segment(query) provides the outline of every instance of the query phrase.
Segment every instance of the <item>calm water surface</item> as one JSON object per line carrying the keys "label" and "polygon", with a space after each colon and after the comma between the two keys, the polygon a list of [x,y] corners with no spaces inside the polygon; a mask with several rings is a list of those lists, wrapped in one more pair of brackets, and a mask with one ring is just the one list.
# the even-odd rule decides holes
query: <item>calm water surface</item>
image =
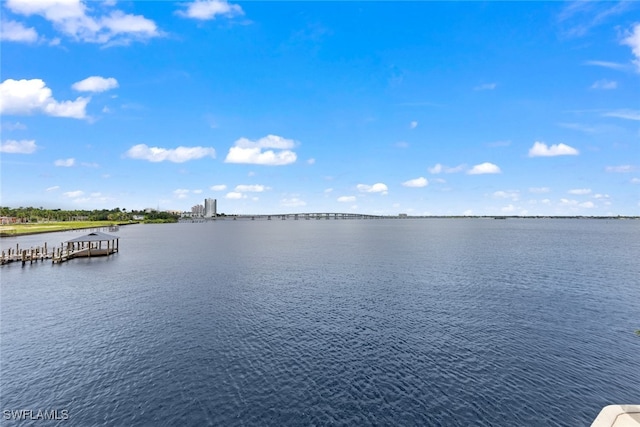
{"label": "calm water surface", "polygon": [[[640,325],[640,221],[427,219],[423,220],[221,221],[197,224],[135,225],[120,228],[120,254],[107,258],[79,259],[63,264],[11,265],[0,267],[0,410],[68,410],[68,421],[37,421],[36,425],[92,426],[221,425],[385,425],[588,426],[604,404],[640,402],[640,338],[633,333]],[[70,232],[1,240],[2,247],[54,244],[82,235]],[[1,425],[29,425],[1,417]]]}

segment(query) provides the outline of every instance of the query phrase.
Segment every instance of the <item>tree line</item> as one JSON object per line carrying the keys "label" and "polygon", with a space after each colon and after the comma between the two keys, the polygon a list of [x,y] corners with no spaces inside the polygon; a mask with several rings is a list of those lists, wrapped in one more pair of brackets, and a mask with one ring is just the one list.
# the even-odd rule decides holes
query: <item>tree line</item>
{"label": "tree line", "polygon": [[178,222],[179,215],[167,212],[139,210],[132,210],[122,209],[118,207],[112,209],[90,210],[78,210],[46,209],[42,207],[21,207],[17,208],[5,207],[0,207],[0,216],[17,218],[19,222],[46,222],[83,221],[107,221],[130,221],[143,216],[144,221],[173,222]]}

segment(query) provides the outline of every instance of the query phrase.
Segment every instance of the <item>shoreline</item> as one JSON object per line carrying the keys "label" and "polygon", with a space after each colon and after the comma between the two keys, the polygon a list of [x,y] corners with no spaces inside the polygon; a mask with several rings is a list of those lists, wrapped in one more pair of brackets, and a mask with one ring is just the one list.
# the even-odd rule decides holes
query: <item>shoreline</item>
{"label": "shoreline", "polygon": [[28,231],[24,230],[11,233],[4,230],[0,230],[0,239],[18,237],[32,235],[54,233],[59,232],[74,231],[96,229],[125,226],[135,224],[139,224],[139,222],[128,222],[124,223],[98,224],[83,226],[74,227],[54,228],[58,226],[52,226],[52,229],[41,230],[33,231]]}

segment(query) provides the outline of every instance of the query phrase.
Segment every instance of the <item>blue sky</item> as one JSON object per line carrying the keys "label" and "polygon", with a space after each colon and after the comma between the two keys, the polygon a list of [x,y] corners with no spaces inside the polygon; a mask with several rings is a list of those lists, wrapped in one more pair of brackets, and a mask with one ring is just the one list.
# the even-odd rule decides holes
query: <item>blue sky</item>
{"label": "blue sky", "polygon": [[1,3],[1,73],[0,84],[2,205],[73,209],[148,208],[187,210],[207,197],[217,198],[219,213],[336,212],[430,215],[640,215],[640,2],[226,2],[7,0]]}

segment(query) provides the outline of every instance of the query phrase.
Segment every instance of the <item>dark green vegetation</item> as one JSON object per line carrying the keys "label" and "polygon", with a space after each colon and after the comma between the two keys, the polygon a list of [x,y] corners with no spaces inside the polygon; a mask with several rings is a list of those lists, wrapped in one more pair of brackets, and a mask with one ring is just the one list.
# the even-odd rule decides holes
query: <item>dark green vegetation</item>
{"label": "dark green vegetation", "polygon": [[140,222],[149,223],[170,223],[178,221],[179,215],[167,212],[147,211],[129,211],[120,208],[96,210],[68,210],[27,207],[14,208],[0,207],[0,216],[2,220],[0,226],[0,236],[9,236],[76,229],[106,227]]}

